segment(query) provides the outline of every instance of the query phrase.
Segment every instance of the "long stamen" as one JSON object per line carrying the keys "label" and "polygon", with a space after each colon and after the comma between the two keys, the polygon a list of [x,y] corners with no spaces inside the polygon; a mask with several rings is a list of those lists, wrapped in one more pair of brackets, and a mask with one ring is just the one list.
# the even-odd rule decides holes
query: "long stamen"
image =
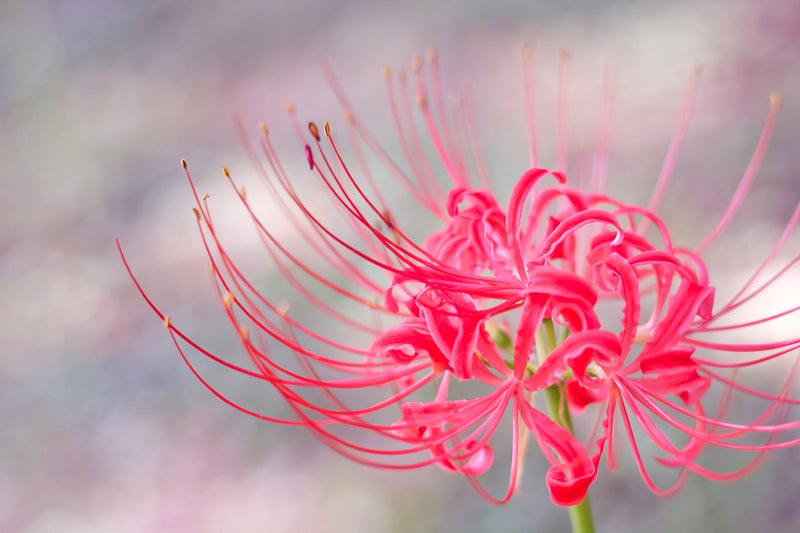
{"label": "long stamen", "polygon": [[780,97],[773,93],[770,97],[770,108],[757,145],[745,172],[727,208],[716,225],[709,233],[702,243],[697,248],[697,253],[701,255],[710,247],[723,232],[738,210],[746,197],[753,182],[758,173],[772,133],[780,106]]}

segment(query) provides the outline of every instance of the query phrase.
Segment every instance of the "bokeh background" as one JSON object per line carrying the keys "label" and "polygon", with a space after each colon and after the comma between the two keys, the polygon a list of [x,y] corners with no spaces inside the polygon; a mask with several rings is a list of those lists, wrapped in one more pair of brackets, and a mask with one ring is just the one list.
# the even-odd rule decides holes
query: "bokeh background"
{"label": "bokeh background", "polygon": [[[525,164],[520,48],[533,43],[540,98],[542,150],[552,154],[553,97],[560,49],[573,54],[570,124],[575,144],[591,145],[604,69],[609,64],[617,81],[610,180],[612,189],[630,200],[646,199],[668,144],[692,65],[702,63],[704,71],[693,122],[664,211],[680,242],[697,243],[726,202],[751,155],[773,90],[783,95],[783,108],[761,176],[741,216],[710,258],[722,281],[740,278],[774,240],[800,195],[800,3],[795,1],[558,1],[371,2],[366,0],[314,1],[4,0],[0,2],[0,390],[0,530],[34,532],[99,531],[377,532],[566,531],[566,512],[549,504],[543,481],[544,463],[532,454],[521,493],[502,509],[483,503],[464,480],[433,468],[415,472],[383,472],[348,463],[301,430],[266,425],[232,410],[210,396],[184,366],[157,319],[141,301],[124,272],[112,241],[119,236],[138,275],[161,306],[211,347],[224,353],[238,350],[210,286],[179,158],[187,158],[201,187],[220,199],[217,218],[247,222],[224,186],[218,167],[227,165],[246,183],[255,182],[233,119],[238,116],[252,134],[266,121],[289,169],[302,181],[304,160],[284,111],[285,101],[295,101],[301,119],[341,121],[341,112],[322,75],[320,60],[329,61],[362,118],[377,134],[392,138],[381,67],[405,68],[413,55],[437,46],[449,92],[466,76],[473,90],[481,139],[500,191],[519,175]],[[771,456],[756,474],[730,485],[693,479],[682,493],[664,501],[647,492],[627,459],[616,473],[602,472],[592,492],[600,532],[749,531],[792,532],[800,530],[800,452],[788,451]],[[277,282],[255,241],[233,233],[229,246],[252,264],[263,260],[263,288],[268,293]],[[207,368],[210,378],[227,384],[224,372]],[[783,294],[800,294],[795,276]]]}

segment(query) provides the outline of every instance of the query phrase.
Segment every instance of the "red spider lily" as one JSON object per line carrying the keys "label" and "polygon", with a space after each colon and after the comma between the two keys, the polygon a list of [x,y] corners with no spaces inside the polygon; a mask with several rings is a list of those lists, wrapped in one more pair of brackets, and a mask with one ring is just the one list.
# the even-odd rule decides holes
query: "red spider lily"
{"label": "red spider lily", "polygon": [[[729,301],[718,305],[702,255],[721,235],[747,195],[767,146],[778,107],[775,97],[752,160],[719,222],[696,250],[675,246],[665,223],[656,215],[684,137],[696,87],[694,76],[668,153],[647,207],[627,204],[604,194],[610,91],[605,98],[594,168],[581,187],[570,186],[565,172],[568,152],[563,126],[557,134],[560,172],[539,168],[533,123],[532,74],[526,52],[525,73],[531,168],[521,173],[504,208],[490,190],[477,145],[472,117],[463,107],[448,115],[444,107],[435,54],[429,57],[430,82],[419,60],[413,65],[414,89],[404,75],[395,80],[387,69],[387,88],[406,170],[390,156],[356,118],[334,79],[328,76],[346,112],[356,165],[346,162],[326,122],[323,133],[311,122],[304,146],[310,171],[317,177],[346,229],[336,228],[306,202],[279,161],[265,127],[260,143],[266,163],[257,166],[279,204],[283,225],[292,226],[314,253],[314,262],[303,260],[257,215],[226,169],[226,173],[273,261],[297,296],[327,315],[324,324],[303,322],[288,307],[265,296],[234,262],[218,236],[206,196],[199,195],[187,170],[196,205],[197,223],[223,309],[240,336],[249,364],[209,353],[174,324],[133,281],[164,324],[189,368],[214,395],[242,411],[268,421],[305,426],[336,451],[361,463],[389,468],[414,468],[433,464],[465,475],[484,497],[499,503],[508,501],[517,487],[527,444],[532,437],[551,465],[546,481],[554,503],[571,506],[583,501],[604,452],[613,467],[616,432],[626,435],[644,482],[658,495],[677,491],[691,471],[720,481],[741,475],[753,468],[766,451],[797,445],[800,422],[790,418],[800,336],[750,343],[715,341],[718,332],[745,331],[800,311],[799,305],[738,324],[715,325],[738,309],[755,305],[763,290],[798,267],[799,254],[769,278],[765,274],[780,254],[800,216],[799,205],[773,251]],[[186,347],[230,369],[270,385],[288,404],[291,415],[263,414],[234,402],[207,382],[195,368]],[[397,221],[370,170],[368,154],[382,163],[382,172],[399,182],[423,209],[442,223],[420,243]],[[508,484],[498,497],[488,493],[477,479],[494,465],[498,431],[510,425],[511,454]],[[790,359],[788,376],[778,391],[763,391],[744,384],[742,373],[777,359]],[[718,472],[705,465],[702,457],[720,448],[749,452],[746,462],[733,471]],[[740,422],[730,405],[742,397],[765,403],[753,418]],[[446,196],[423,147],[427,136],[450,183]],[[656,464],[678,472],[669,487],[659,487],[649,473]],[[579,438],[564,414],[596,413]],[[658,450],[654,465],[639,452],[642,435]],[[566,62],[562,63],[559,120],[563,125]],[[538,392],[554,400],[548,416],[537,405]],[[425,128],[421,134],[412,117],[412,93]],[[618,311],[611,319],[600,308],[609,303]],[[334,292],[340,303],[325,302],[320,294]],[[479,183],[474,183],[469,167],[475,167]]]}

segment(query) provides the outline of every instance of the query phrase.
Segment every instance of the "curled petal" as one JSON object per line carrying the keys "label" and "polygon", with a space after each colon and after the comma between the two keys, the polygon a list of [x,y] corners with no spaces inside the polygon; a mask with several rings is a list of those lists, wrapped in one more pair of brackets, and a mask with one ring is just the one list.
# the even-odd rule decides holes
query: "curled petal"
{"label": "curled petal", "polygon": [[448,361],[428,332],[425,321],[419,318],[410,318],[393,327],[386,329],[377,336],[370,347],[369,351],[380,357],[388,357],[401,364],[407,364],[419,358],[429,357],[433,363],[448,366]]}
{"label": "curled petal", "polygon": [[541,448],[552,465],[548,471],[546,481],[553,503],[566,506],[576,505],[584,499],[589,487],[597,475],[597,468],[606,440],[605,435],[597,440],[597,452],[591,458],[583,445],[567,430],[545,415],[526,403],[521,401],[522,407],[520,413],[525,424],[533,433]]}

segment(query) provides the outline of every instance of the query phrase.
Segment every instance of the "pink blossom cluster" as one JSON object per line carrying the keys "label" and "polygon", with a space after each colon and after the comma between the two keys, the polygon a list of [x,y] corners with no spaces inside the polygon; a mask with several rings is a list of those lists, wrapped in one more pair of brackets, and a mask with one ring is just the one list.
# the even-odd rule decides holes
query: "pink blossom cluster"
{"label": "pink blossom cluster", "polygon": [[[446,112],[435,54],[429,57],[427,77],[421,61],[415,61],[411,77],[387,75],[390,104],[402,152],[402,164],[395,161],[359,121],[333,77],[328,76],[345,110],[356,163],[346,163],[327,122],[322,131],[312,122],[304,139],[306,159],[347,229],[336,229],[306,203],[277,157],[265,127],[260,141],[266,163],[258,167],[281,209],[281,217],[313,251],[314,261],[303,260],[256,212],[225,170],[286,285],[326,316],[325,324],[309,323],[262,290],[238,268],[218,236],[205,194],[200,196],[186,170],[196,201],[197,220],[219,297],[248,357],[245,362],[211,353],[189,337],[140,290],[165,325],[189,367],[214,394],[239,409],[262,419],[307,427],[331,448],[362,463],[389,468],[414,468],[432,464],[465,475],[487,500],[507,502],[518,488],[528,446],[534,442],[551,466],[545,480],[554,503],[578,505],[595,479],[604,454],[613,468],[619,439],[626,439],[646,485],[660,495],[678,490],[691,472],[722,481],[747,473],[768,450],[797,445],[800,422],[792,417],[800,335],[749,343],[718,340],[720,334],[741,333],[780,318],[797,316],[800,306],[762,311],[756,319],[719,325],[735,311],[755,302],[770,285],[796,272],[799,254],[771,273],[800,216],[797,208],[773,249],[737,293],[720,305],[702,256],[727,227],[747,195],[765,151],[779,105],[774,98],[754,156],[728,206],[706,239],[695,250],[676,245],[657,211],[675,165],[697,84],[692,80],[670,149],[647,207],[628,204],[605,194],[602,164],[577,179],[567,175],[568,146],[559,134],[559,171],[539,168],[534,130],[531,71],[527,52],[524,75],[530,139],[530,161],[502,206],[491,187],[479,153],[472,115],[466,107]],[[288,417],[239,405],[205,380],[195,368],[186,346],[230,369],[270,385],[291,409]],[[406,231],[385,197],[364,152],[381,163],[381,173],[405,187],[420,209],[440,224],[421,241]],[[785,360],[786,376],[771,390],[755,389],[739,375],[776,360]],[[510,445],[508,485],[496,496],[482,486],[481,477],[500,461],[493,449]],[[704,456],[723,449],[740,451],[746,458],[736,469],[720,472],[704,465]],[[731,404],[745,398],[760,406],[754,416],[744,421]],[[650,473],[656,466],[676,471],[667,487],[657,483]],[[639,451],[643,436],[655,452],[654,461]],[[600,141],[594,158],[604,162],[608,148]],[[425,141],[436,151],[437,163],[425,153]],[[415,107],[424,125],[421,133],[412,116]],[[566,84],[566,61],[559,77]],[[371,343],[351,342],[367,335]]]}

